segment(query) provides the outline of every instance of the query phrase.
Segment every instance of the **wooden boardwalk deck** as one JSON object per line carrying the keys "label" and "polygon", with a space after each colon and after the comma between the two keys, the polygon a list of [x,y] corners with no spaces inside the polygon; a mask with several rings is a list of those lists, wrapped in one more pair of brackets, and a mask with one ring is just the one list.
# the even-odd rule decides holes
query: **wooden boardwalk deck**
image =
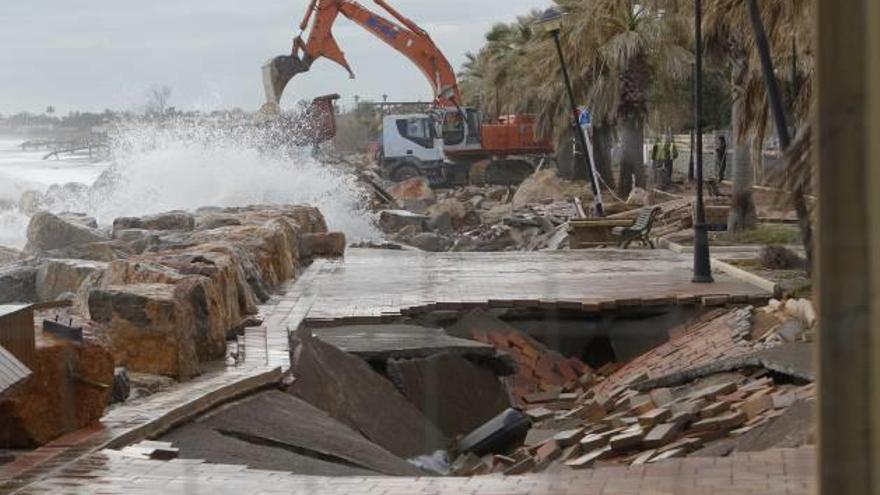
{"label": "wooden boardwalk deck", "polygon": [[768,299],[770,294],[760,288],[718,272],[712,285],[691,283],[691,258],[665,250],[592,250],[540,252],[466,253],[437,253],[368,249],[350,249],[343,258],[336,260],[318,260],[308,270],[308,283],[297,283],[293,291],[297,299],[310,301],[304,321],[312,324],[392,320],[408,313],[431,309],[458,309],[478,306],[556,308],[600,311],[617,307],[672,304],[717,304],[755,302]]}

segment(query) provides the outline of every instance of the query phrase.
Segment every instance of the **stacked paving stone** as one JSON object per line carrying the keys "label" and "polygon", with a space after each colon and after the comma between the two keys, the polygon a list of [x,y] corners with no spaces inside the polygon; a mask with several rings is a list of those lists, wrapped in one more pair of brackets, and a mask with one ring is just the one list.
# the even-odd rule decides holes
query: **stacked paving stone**
{"label": "stacked paving stone", "polygon": [[545,346],[522,332],[503,332],[499,331],[487,332],[476,330],[472,334],[475,340],[492,345],[498,350],[504,352],[513,358],[517,365],[517,373],[509,379],[508,385],[514,398],[520,406],[541,401],[546,397],[558,398],[560,396],[573,399],[590,384],[592,384],[595,375],[588,365],[576,358],[567,358]]}
{"label": "stacked paving stone", "polygon": [[[514,391],[533,424],[523,445],[503,455],[490,455],[480,458],[470,455],[460,456],[453,465],[453,474],[466,475],[494,473],[517,474],[542,471],[555,464],[562,469],[579,469],[605,464],[645,464],[688,455],[724,456],[735,449],[740,441],[763,435],[766,428],[796,404],[801,404],[808,411],[815,394],[815,384],[771,373],[764,368],[748,368],[708,374],[671,386],[649,386],[662,378],[727,358],[745,355],[753,351],[749,337],[751,308],[711,310],[696,321],[673,330],[669,341],[622,366],[610,364],[593,371],[581,363],[583,372],[576,379],[563,382],[561,369],[576,369],[575,360],[561,357],[526,336],[509,333],[501,338],[494,332],[487,333],[485,339],[513,356],[521,368],[514,381]],[[809,442],[810,422],[808,413],[806,421],[781,417],[780,422],[803,421],[794,426],[803,430],[799,442]],[[546,360],[554,363],[557,372],[549,374],[543,365],[529,366]],[[524,386],[538,389],[530,394]],[[793,439],[780,437],[779,443]]]}

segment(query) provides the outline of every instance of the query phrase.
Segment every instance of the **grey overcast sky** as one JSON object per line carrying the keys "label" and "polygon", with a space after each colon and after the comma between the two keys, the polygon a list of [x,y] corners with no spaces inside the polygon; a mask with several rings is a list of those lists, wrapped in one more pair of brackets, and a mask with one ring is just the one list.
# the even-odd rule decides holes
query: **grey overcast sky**
{"label": "grey overcast sky", "polygon": [[[138,109],[145,101],[145,91],[153,84],[169,85],[173,90],[171,104],[183,109],[258,108],[263,98],[259,67],[272,56],[289,52],[290,43],[308,0],[4,0],[0,12],[0,113],[9,114],[21,111],[41,112],[50,104],[63,114],[71,110]],[[351,81],[343,69],[326,60],[314,64],[311,72],[298,77],[286,91],[284,103],[288,107],[298,100],[336,91],[349,105],[354,95],[379,100],[384,92],[392,99],[429,99],[430,89],[418,71],[403,57],[348,20],[340,17],[334,31],[357,77]],[[552,0],[390,0],[391,4],[425,28],[458,69],[466,52],[478,49],[488,28],[495,22],[512,20],[534,8],[544,8]],[[379,8],[368,0],[360,1],[370,9]]]}

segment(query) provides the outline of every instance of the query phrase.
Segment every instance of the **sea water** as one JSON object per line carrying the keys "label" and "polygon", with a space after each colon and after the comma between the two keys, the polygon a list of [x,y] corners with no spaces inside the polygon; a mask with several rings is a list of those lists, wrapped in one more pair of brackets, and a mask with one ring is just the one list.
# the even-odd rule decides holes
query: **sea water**
{"label": "sea water", "polygon": [[331,229],[345,232],[350,239],[375,239],[379,236],[367,206],[368,193],[350,172],[324,164],[312,157],[310,149],[283,145],[284,137],[279,132],[248,126],[228,126],[209,122],[176,121],[159,124],[144,123],[120,125],[110,135],[111,159],[95,163],[85,158],[42,160],[46,152],[21,151],[19,139],[0,138],[0,245],[20,248],[25,244],[28,216],[18,208],[18,201],[24,191],[33,190],[43,193],[42,208],[52,211],[77,211],[93,216],[105,227],[118,216],[138,216],[176,209],[192,210],[202,206],[242,206],[252,204],[310,204],[320,208]]}

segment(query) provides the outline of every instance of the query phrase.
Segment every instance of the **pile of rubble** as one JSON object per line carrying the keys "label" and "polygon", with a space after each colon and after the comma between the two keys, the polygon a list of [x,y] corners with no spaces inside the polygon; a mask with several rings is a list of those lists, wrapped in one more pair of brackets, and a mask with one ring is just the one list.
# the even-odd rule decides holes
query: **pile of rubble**
{"label": "pile of rubble", "polygon": [[554,170],[545,170],[531,176],[518,186],[470,186],[439,192],[432,190],[425,179],[415,178],[387,186],[387,203],[379,212],[379,226],[390,240],[428,251],[493,251],[559,249],[566,246],[568,220],[585,216],[579,194],[586,191],[574,191],[571,185],[557,178]]}
{"label": "pile of rubble", "polygon": [[[453,462],[452,475],[472,475],[494,473],[517,474],[554,469],[576,469],[605,464],[645,464],[682,456],[725,456],[734,451],[753,451],[776,447],[796,447],[813,441],[812,407],[815,391],[810,365],[812,348],[802,343],[771,343],[762,337],[801,319],[777,307],[806,307],[806,300],[762,308],[716,309],[670,332],[670,340],[622,366],[610,363],[595,371],[575,358],[562,359],[554,352],[512,329],[501,337],[495,324],[490,332],[475,331],[476,336],[514,355],[521,369],[509,382],[532,424],[521,444],[507,451],[478,455],[465,451]],[[802,334],[810,327],[804,322]]]}
{"label": "pile of rubble", "polygon": [[811,403],[815,394],[810,369],[804,368],[803,356],[812,352],[802,337],[773,347],[763,337],[807,313],[793,309],[806,307],[804,302],[792,302],[759,309],[727,307],[705,311],[669,331],[669,340],[625,363],[609,362],[592,367],[575,357],[566,357],[487,310],[473,309],[446,316],[444,329],[406,323],[382,323],[302,328],[290,335],[291,369],[282,389],[260,392],[162,436],[163,445],[185,458],[307,474],[360,476],[369,474],[404,475],[444,474],[466,476],[499,473],[510,475],[549,470],[577,469],[604,464],[644,464],[682,456],[724,456],[736,451],[753,451],[812,442]]}

